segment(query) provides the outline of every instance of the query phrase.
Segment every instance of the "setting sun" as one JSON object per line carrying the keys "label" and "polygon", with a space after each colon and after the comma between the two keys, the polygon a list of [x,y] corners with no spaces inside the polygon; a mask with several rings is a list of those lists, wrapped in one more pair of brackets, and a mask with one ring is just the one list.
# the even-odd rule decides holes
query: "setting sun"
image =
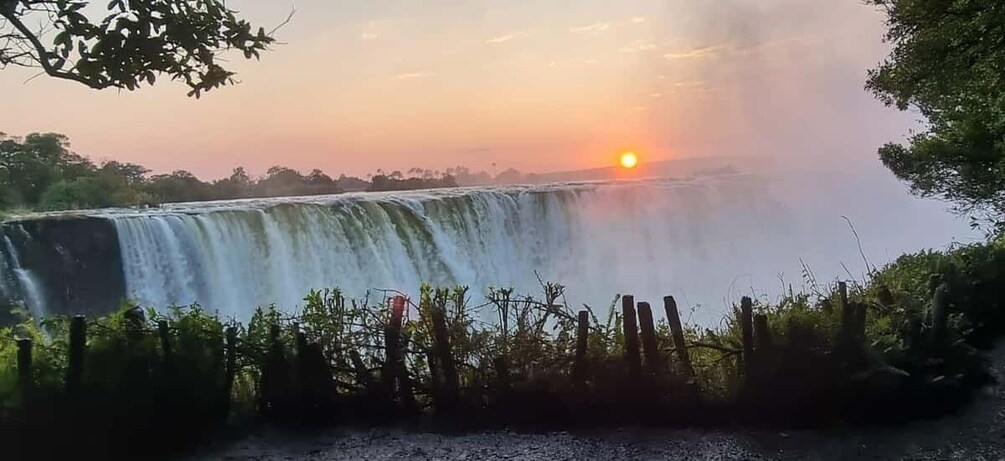
{"label": "setting sun", "polygon": [[620,155],[619,163],[622,167],[627,169],[631,169],[637,166],[639,160],[637,155],[633,152],[625,152]]}

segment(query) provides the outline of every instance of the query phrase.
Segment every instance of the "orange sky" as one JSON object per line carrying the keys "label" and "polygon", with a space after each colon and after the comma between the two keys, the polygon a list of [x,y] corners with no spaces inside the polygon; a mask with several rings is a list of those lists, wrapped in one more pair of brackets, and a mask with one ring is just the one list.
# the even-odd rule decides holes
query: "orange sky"
{"label": "orange sky", "polygon": [[[866,69],[883,58],[882,15],[857,1],[781,0],[691,0],[567,1],[359,1],[299,0],[295,19],[277,34],[283,43],[257,63],[231,58],[242,84],[195,99],[185,98],[186,87],[168,82],[134,92],[93,91],[73,83],[40,78],[25,83],[35,72],[12,68],[0,72],[0,131],[16,135],[53,130],[71,136],[75,151],[98,160],[115,159],[140,163],[161,172],[185,168],[206,179],[222,176],[239,164],[258,174],[274,164],[360,175],[379,169],[444,168],[461,164],[477,169],[516,167],[526,171],[564,170],[615,164],[618,150],[633,149],[644,159],[713,155],[770,155],[785,159],[877,165],[874,149],[883,142],[902,139],[913,118],[883,107],[862,90]],[[265,27],[280,23],[292,5],[286,1],[242,0],[228,3]]]}

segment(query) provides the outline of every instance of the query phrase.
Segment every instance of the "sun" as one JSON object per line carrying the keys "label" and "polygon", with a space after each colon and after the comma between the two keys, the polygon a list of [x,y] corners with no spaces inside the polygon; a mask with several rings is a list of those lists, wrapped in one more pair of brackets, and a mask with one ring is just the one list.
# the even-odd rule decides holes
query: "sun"
{"label": "sun", "polygon": [[636,167],[639,161],[637,154],[633,152],[625,152],[620,155],[619,162],[621,166],[626,169],[632,169]]}

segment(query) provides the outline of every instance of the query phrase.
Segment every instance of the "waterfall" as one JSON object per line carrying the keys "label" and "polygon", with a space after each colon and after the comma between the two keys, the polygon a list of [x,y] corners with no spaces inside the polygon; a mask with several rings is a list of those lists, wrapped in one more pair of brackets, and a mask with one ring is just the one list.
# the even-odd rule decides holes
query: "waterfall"
{"label": "waterfall", "polygon": [[[150,210],[104,210],[70,213],[47,223],[48,216],[35,217],[32,265],[12,268],[19,292],[34,312],[43,313],[46,299],[61,299],[60,309],[98,309],[121,296],[155,308],[196,303],[224,316],[247,320],[256,307],[274,304],[285,310],[296,310],[310,289],[338,286],[355,298],[373,289],[393,289],[416,295],[422,282],[437,286],[468,285],[476,297],[491,287],[514,287],[520,293],[539,294],[539,278],[567,285],[567,303],[576,310],[586,303],[602,316],[616,293],[629,293],[658,305],[663,295],[674,295],[685,310],[685,320],[708,325],[719,321],[741,295],[771,299],[790,290],[812,289],[806,265],[823,284],[838,278],[865,277],[861,254],[880,266],[902,252],[944,244],[966,226],[927,203],[891,193],[872,193],[854,181],[834,180],[840,191],[814,196],[807,193],[822,176],[787,176],[781,179],[739,174],[683,180],[657,180],[490,187],[172,204]],[[861,252],[843,217],[852,218],[863,240]],[[7,253],[15,254],[15,246],[6,238]],[[32,236],[19,236],[14,243],[27,243]],[[72,217],[92,220],[73,225]]]}
{"label": "waterfall", "polygon": [[33,274],[28,270],[21,267],[18,253],[9,237],[2,236],[4,249],[9,258],[9,263],[0,251],[0,299],[21,300],[37,321],[47,315],[45,296],[43,291]]}
{"label": "waterfall", "polygon": [[710,183],[699,181],[665,181],[466,189],[385,194],[360,194],[308,199],[280,199],[177,206],[155,212],[111,215],[119,236],[127,294],[141,304],[155,306],[183,305],[197,302],[224,315],[246,318],[255,307],[271,303],[294,309],[310,289],[338,285],[351,295],[361,295],[368,289],[396,289],[414,294],[422,283],[437,285],[468,285],[478,292],[491,286],[514,287],[523,292],[538,292],[538,276],[566,284],[573,299],[595,305],[608,303],[617,292],[631,292],[657,300],[670,293],[722,300],[736,271],[748,272],[751,259],[771,265],[755,244],[787,238],[768,229],[784,229],[787,219],[784,207],[762,190],[763,184],[753,178],[739,177]]}

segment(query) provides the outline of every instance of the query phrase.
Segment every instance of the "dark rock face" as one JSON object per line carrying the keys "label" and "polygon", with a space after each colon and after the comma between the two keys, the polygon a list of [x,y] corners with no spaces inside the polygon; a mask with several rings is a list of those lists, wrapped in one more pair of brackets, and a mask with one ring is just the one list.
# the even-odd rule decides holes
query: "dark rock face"
{"label": "dark rock face", "polygon": [[[7,223],[0,227],[0,233],[10,239],[22,268],[31,272],[44,295],[45,306],[49,314],[102,314],[115,310],[125,296],[126,290],[119,242],[116,230],[111,221],[94,217],[75,216],[73,217],[45,218]],[[2,255],[10,261],[13,255]]]}

